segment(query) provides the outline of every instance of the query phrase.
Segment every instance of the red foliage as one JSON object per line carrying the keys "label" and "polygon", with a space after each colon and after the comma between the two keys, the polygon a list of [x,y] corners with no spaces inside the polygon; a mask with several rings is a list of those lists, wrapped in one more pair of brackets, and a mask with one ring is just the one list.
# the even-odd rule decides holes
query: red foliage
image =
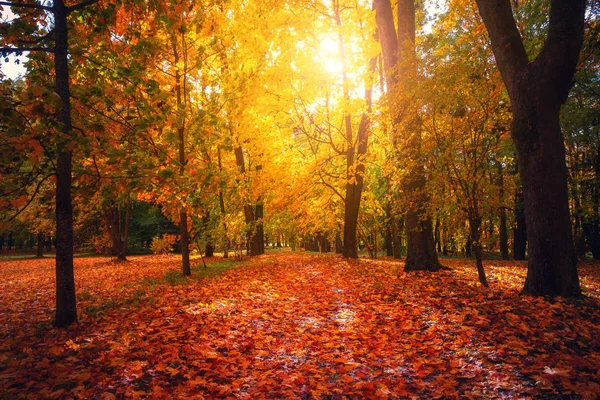
{"label": "red foliage", "polygon": [[100,258],[75,259],[81,324],[62,331],[50,327],[53,299],[53,261],[32,260],[1,263],[0,299],[2,304],[0,342],[0,394],[5,397],[46,398],[319,398],[527,398],[568,397],[590,399],[600,396],[600,313],[598,305],[600,290],[599,265],[582,265],[583,288],[588,297],[584,301],[554,300],[517,296],[525,275],[524,267],[513,262],[487,262],[490,290],[477,286],[475,266],[469,261],[444,261],[455,270],[436,273],[399,274],[398,262],[364,260],[352,263],[337,257],[286,253],[259,257],[213,279],[188,279],[181,283],[164,281],[166,271],[179,268],[177,257],[132,257],[129,263],[113,263]]}

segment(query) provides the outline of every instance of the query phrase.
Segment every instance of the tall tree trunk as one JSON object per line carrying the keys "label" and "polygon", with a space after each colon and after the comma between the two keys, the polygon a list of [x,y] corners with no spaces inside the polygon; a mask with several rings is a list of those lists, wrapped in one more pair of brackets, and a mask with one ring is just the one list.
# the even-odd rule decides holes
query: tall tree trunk
{"label": "tall tree trunk", "polygon": [[587,238],[589,249],[592,253],[594,260],[600,260],[600,148],[598,148],[594,162],[594,169],[595,177],[591,195],[592,199],[592,215],[590,219],[590,232]]}
{"label": "tall tree trunk", "polygon": [[399,218],[394,218],[394,222],[392,226],[393,248],[393,255],[394,259],[400,259],[402,255],[403,242],[402,238],[402,234],[404,231],[404,218],[403,217]]}
{"label": "tall tree trunk", "polygon": [[[183,178],[185,171],[186,158],[185,155],[185,111],[186,106],[185,102],[187,97],[185,92],[186,70],[186,46],[185,41],[182,37],[182,44],[184,59],[183,72],[184,70],[183,81],[183,94],[182,91],[182,85],[181,81],[182,77],[179,68],[175,68],[175,89],[176,97],[178,126],[177,130],[178,134],[179,156],[179,175]],[[191,276],[189,249],[189,235],[187,221],[188,217],[187,214],[186,205],[182,203],[180,211],[180,240],[182,259],[182,276]],[[180,57],[175,34],[173,34],[172,39],[173,52],[175,65],[179,65]]]}
{"label": "tall tree trunk", "polygon": [[[227,224],[225,221],[226,212],[223,192],[221,188],[219,190],[219,203],[220,207],[221,217],[223,221],[224,239],[224,247],[223,251],[224,253],[223,257],[228,259],[229,249],[231,245],[230,240],[228,236],[228,229]],[[217,152],[219,173],[223,171],[221,157],[221,148],[219,147]]]}
{"label": "tall tree trunk", "polygon": [[339,233],[337,233],[336,236],[335,246],[336,250],[336,254],[343,254],[343,243]]}
{"label": "tall tree trunk", "polygon": [[117,256],[117,260],[122,261],[127,261],[127,254],[129,233],[130,205],[129,198],[128,198],[124,207],[124,216],[119,215],[120,224],[119,235],[119,250]]}
{"label": "tall tree trunk", "polygon": [[261,199],[259,199],[255,207],[256,229],[255,241],[257,242],[256,245],[258,249],[258,254],[264,254],[264,242],[265,242],[263,221],[264,215],[264,205]]}
{"label": "tall tree trunk", "polygon": [[434,239],[436,247],[437,252],[441,254],[441,222],[439,218],[436,218],[436,221],[434,231]]}
{"label": "tall tree trunk", "polygon": [[73,248],[74,244],[71,190],[72,154],[64,140],[69,140],[72,133],[68,57],[68,41],[67,8],[62,0],[55,0],[53,5],[55,46],[54,52],[56,81],[56,90],[62,101],[62,106],[60,113],[61,129],[65,137],[59,139],[58,155],[56,175],[56,312],[54,324],[57,327],[65,327],[77,321],[76,297],[73,264]]}
{"label": "tall tree trunk", "polygon": [[509,257],[508,242],[507,219],[506,213],[506,209],[504,205],[504,195],[505,191],[504,184],[504,174],[503,167],[501,162],[497,162],[498,175],[499,197],[500,203],[500,207],[498,211],[499,215],[499,239],[500,251],[502,259],[507,260]]}
{"label": "tall tree trunk", "polygon": [[515,219],[513,231],[513,258],[516,260],[525,260],[526,256],[527,240],[527,235],[525,215],[523,200],[523,193],[521,187],[515,194],[515,203],[514,212],[515,214],[514,219]]}
{"label": "tall tree trunk", "polygon": [[39,258],[43,258],[44,256],[44,234],[42,233],[38,233],[37,236],[37,248],[36,257]]}
{"label": "tall tree trunk", "polygon": [[486,277],[485,272],[482,261],[483,258],[481,240],[481,218],[476,211],[472,211],[469,216],[470,234],[472,241],[472,247],[475,254],[477,268],[479,281],[483,286],[488,287],[488,283]]}
{"label": "tall tree trunk", "polygon": [[[247,246],[248,254],[252,256],[256,255],[260,255],[260,244],[257,238],[257,231],[254,207],[246,201],[243,208],[247,230]],[[246,172],[244,156],[242,147],[234,147],[234,152],[236,159],[236,163],[243,176]]]}
{"label": "tall tree trunk", "polygon": [[510,0],[477,0],[480,13],[487,28],[498,67],[508,91],[513,115],[512,136],[517,149],[520,173],[522,179],[529,248],[528,271],[523,293],[533,295],[564,296],[577,297],[581,295],[569,213],[565,148],[559,120],[560,109],[568,94],[582,44],[584,27],[585,0],[551,0],[547,38],[538,56],[531,62],[528,58],[513,16]]}
{"label": "tall tree trunk", "polygon": [[[368,111],[362,113],[355,142],[352,128],[351,115],[345,112],[344,123],[346,138],[346,181],[344,205],[343,257],[358,259],[358,245],[357,238],[358,216],[364,182],[365,163],[370,127],[370,116],[372,101],[372,82],[365,83],[365,99]],[[350,101],[350,94],[347,76],[345,50],[342,33],[338,33],[338,49],[342,65],[343,94],[345,100]],[[341,22],[339,4],[335,3],[335,20],[337,27],[341,28]],[[376,59],[372,58],[369,63],[370,72],[376,71]]]}
{"label": "tall tree trunk", "polygon": [[[409,172],[402,187],[411,197],[406,214],[407,244],[408,248],[405,266],[405,271],[424,270],[435,271],[441,268],[435,249],[432,221],[427,211],[427,206],[429,198],[425,190],[426,181],[421,152],[421,130],[417,109],[409,110],[408,115],[400,116],[400,110],[405,109],[406,105],[400,108],[398,102],[391,98],[392,119],[394,135],[398,135],[399,124],[404,118],[410,128],[408,145],[405,157],[408,161]],[[396,32],[390,0],[374,0],[379,41],[382,49],[386,79],[388,87],[388,95],[398,96],[398,92],[416,80],[415,25],[415,6],[413,0],[398,0],[398,28]]]}

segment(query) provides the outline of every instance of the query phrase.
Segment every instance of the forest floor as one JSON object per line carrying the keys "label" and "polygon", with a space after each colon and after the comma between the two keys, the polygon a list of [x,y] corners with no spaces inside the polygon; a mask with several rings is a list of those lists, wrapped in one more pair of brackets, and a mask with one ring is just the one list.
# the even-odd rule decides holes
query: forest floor
{"label": "forest floor", "polygon": [[473,261],[467,260],[443,260],[453,271],[406,274],[400,271],[401,263],[389,259],[348,261],[337,256],[308,253],[275,252],[242,261],[209,259],[207,270],[195,266],[192,278],[180,278],[177,256],[139,256],[120,264],[103,257],[75,259],[79,324],[62,330],[51,328],[54,300],[54,259],[0,261],[0,399],[37,398],[248,398],[330,399],[377,398],[485,398],[594,399],[600,397],[600,264],[581,263],[580,272],[585,299],[580,301],[519,296],[526,272],[522,263],[490,261],[485,264],[491,288],[480,287]]}

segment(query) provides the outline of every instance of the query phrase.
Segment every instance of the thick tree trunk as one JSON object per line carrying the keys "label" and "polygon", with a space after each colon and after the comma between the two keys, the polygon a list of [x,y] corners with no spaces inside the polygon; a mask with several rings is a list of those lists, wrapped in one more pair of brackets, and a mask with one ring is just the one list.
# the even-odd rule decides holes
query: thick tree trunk
{"label": "thick tree trunk", "polygon": [[[521,177],[522,177],[528,240],[529,244],[529,262],[527,278],[524,289],[525,293],[535,295],[547,295],[580,296],[580,291],[568,204],[567,171],[565,163],[556,161],[565,159],[564,146],[557,113],[551,112],[545,107],[536,109],[538,117],[533,122],[531,116],[522,122],[539,127],[540,131],[534,135],[539,137],[530,141],[531,133],[520,131],[528,127],[515,126],[515,136],[527,138],[518,145]],[[544,131],[543,139],[538,136]]]}
{"label": "thick tree trunk", "polygon": [[477,0],[480,13],[489,33],[497,64],[509,94],[513,113],[512,136],[516,146],[523,189],[529,248],[528,271],[523,293],[532,295],[565,296],[579,297],[581,293],[578,276],[569,212],[565,148],[559,120],[560,107],[568,95],[582,43],[585,6],[585,0],[551,0],[547,39],[537,58],[531,62],[528,58],[513,16],[510,0]]}
{"label": "thick tree trunk", "polygon": [[[249,255],[253,256],[262,254],[261,251],[261,245],[259,235],[262,231],[259,232],[257,224],[254,207],[247,202],[243,207],[246,225],[247,225],[247,250]],[[241,173],[245,175],[246,171],[243,149],[239,146],[234,148],[234,152],[236,159],[236,163],[239,168]]]}
{"label": "thick tree trunk", "polygon": [[[391,98],[392,120],[395,132],[399,129],[400,122],[404,119],[410,131],[406,132],[411,136],[406,154],[410,171],[403,186],[405,191],[412,196],[406,215],[407,241],[407,257],[404,271],[424,270],[435,271],[441,268],[435,249],[432,221],[426,210],[429,199],[425,191],[425,174],[422,164],[420,148],[421,144],[420,123],[416,109],[409,111],[407,115],[402,116],[398,113],[407,106],[400,107],[396,100]],[[389,94],[397,96],[401,86],[406,86],[416,79],[415,28],[415,6],[413,0],[398,0],[398,28],[396,32],[390,0],[375,0],[374,4],[379,39],[383,54],[386,79]]]}
{"label": "thick tree trunk", "polygon": [[343,243],[339,233],[336,234],[336,239],[335,244],[336,254],[343,254]]}
{"label": "thick tree trunk", "polygon": [[209,241],[206,245],[205,250],[205,257],[213,257],[214,255],[214,247],[212,243],[210,242]]}
{"label": "thick tree trunk", "polygon": [[110,228],[112,245],[111,248],[110,255],[115,257],[119,261],[126,261],[128,235],[129,213],[129,206],[127,203],[124,207],[113,203],[107,212],[107,217]]}
{"label": "thick tree trunk", "polygon": [[423,206],[429,201],[426,195],[423,191],[425,187],[425,181],[424,174],[422,171],[411,178],[405,186],[406,190],[416,194],[417,198],[409,209],[406,214],[407,254],[404,269],[407,272],[420,270],[431,271],[437,271],[443,267],[439,262],[435,246],[432,220]]}
{"label": "thick tree trunk", "polygon": [[39,258],[43,258],[44,256],[44,234],[42,233],[38,233],[37,236],[37,248],[36,257]]}
{"label": "thick tree trunk", "polygon": [[76,297],[73,264],[73,248],[74,244],[71,190],[72,154],[64,140],[68,140],[72,133],[68,57],[68,42],[67,9],[62,0],[55,0],[53,5],[55,46],[54,58],[55,60],[56,90],[62,101],[62,107],[60,111],[60,119],[62,131],[65,137],[59,139],[59,145],[56,176],[56,312],[54,323],[56,327],[65,327],[77,321]]}
{"label": "thick tree trunk", "polygon": [[359,189],[357,184],[346,184],[346,193],[344,215],[343,247],[343,256],[349,258],[358,258],[357,226],[358,214],[360,206],[360,192],[362,192],[362,183]]}
{"label": "thick tree trunk", "polygon": [[393,257],[393,240],[391,228],[391,224],[386,228],[385,233],[384,244],[386,255],[386,256],[391,257]]}

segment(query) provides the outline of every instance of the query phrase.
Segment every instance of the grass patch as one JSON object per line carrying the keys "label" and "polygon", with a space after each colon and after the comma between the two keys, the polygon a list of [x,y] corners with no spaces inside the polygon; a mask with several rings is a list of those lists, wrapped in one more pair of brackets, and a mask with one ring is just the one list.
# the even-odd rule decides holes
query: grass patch
{"label": "grass patch", "polygon": [[119,302],[115,300],[111,299],[95,306],[89,306],[85,307],[85,312],[90,316],[95,317],[100,314],[105,312],[107,310],[115,307],[119,305]]}
{"label": "grass patch", "polygon": [[220,275],[228,270],[232,269],[245,262],[241,260],[231,259],[224,259],[223,261],[219,261],[206,263],[206,269],[202,262],[192,267],[192,277],[200,279],[209,278],[213,278]]}
{"label": "grass patch", "polygon": [[[214,278],[229,270],[234,268],[243,263],[245,261],[233,259],[226,259],[222,261],[215,261],[206,263],[206,268],[202,262],[201,262],[191,266],[191,276],[187,278],[183,276],[180,270],[175,270],[175,269],[167,271],[164,276],[164,282],[170,285],[181,285],[187,283],[188,279],[197,280],[201,280],[207,278]],[[161,283],[156,280],[147,280],[154,282],[152,284]]]}
{"label": "grass patch", "polygon": [[176,285],[183,284],[186,282],[186,278],[182,275],[181,271],[177,270],[170,270],[165,273],[164,279],[167,284],[172,285]]}

